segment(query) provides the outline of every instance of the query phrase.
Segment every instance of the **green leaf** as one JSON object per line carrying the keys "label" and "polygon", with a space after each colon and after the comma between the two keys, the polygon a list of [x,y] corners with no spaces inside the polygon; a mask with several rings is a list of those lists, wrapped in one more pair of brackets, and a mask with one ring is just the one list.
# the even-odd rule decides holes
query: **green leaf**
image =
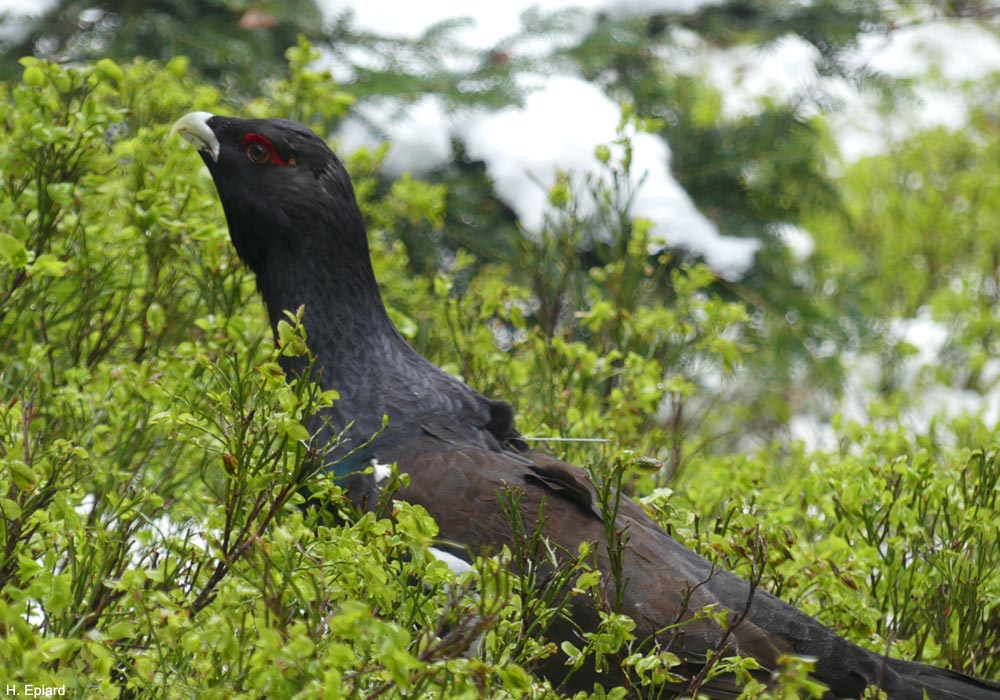
{"label": "green leaf", "polygon": [[596,586],[600,582],[601,576],[601,572],[598,570],[591,571],[582,573],[577,579],[575,586],[575,591],[583,592],[592,590],[596,590]]}
{"label": "green leaf", "polygon": [[33,490],[38,481],[38,477],[35,471],[21,460],[8,460],[5,464],[11,475],[11,479],[17,487],[24,491],[28,491]]}
{"label": "green leaf", "polygon": [[308,354],[308,348],[297,329],[297,327],[282,319],[278,323],[277,327],[278,331],[278,343],[283,355],[288,356],[303,356]]}
{"label": "green leaf", "polygon": [[124,72],[120,66],[112,60],[107,58],[104,58],[97,61],[95,68],[95,73],[103,79],[111,81],[116,83],[120,83],[124,80],[125,76]]}
{"label": "green leaf", "polygon": [[38,87],[44,84],[45,80],[45,72],[37,65],[32,64],[26,67],[23,73],[23,82],[30,87]]}
{"label": "green leaf", "polygon": [[[46,185],[46,192],[53,202],[62,207],[69,207],[73,201],[76,188],[75,184],[71,182],[54,182]],[[66,141],[71,136],[67,130],[58,130],[58,135],[57,140],[62,141]]]}
{"label": "green leaf", "polygon": [[24,243],[9,234],[0,234],[0,263],[7,263],[10,267],[22,268],[28,263],[28,256]]}
{"label": "green leaf", "polygon": [[560,649],[566,656],[569,663],[574,664],[581,662],[583,658],[582,652],[574,645],[570,641],[566,640],[560,643]]}
{"label": "green leaf", "polygon": [[0,516],[7,520],[15,520],[20,518],[22,513],[21,507],[14,500],[7,498],[0,498]]}
{"label": "green leaf", "polygon": [[531,678],[527,672],[519,666],[514,664],[506,664],[496,669],[497,673],[507,690],[519,695],[528,691],[531,686]]}
{"label": "green leaf", "polygon": [[46,253],[37,257],[32,263],[27,266],[27,270],[31,273],[49,277],[63,277],[66,271],[67,262],[60,260],[54,255],[50,253]]}
{"label": "green leaf", "polygon": [[281,421],[281,431],[292,440],[302,442],[307,442],[310,438],[310,434],[303,424],[294,418],[288,417]]}

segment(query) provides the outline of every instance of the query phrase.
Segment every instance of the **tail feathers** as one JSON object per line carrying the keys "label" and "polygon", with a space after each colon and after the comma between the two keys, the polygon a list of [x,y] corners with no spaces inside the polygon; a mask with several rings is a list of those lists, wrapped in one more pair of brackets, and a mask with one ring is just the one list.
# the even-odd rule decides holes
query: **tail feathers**
{"label": "tail feathers", "polygon": [[894,659],[888,659],[889,666],[907,682],[917,689],[926,691],[926,697],[932,700],[1000,700],[1000,684],[979,679],[953,671],[918,663]]}

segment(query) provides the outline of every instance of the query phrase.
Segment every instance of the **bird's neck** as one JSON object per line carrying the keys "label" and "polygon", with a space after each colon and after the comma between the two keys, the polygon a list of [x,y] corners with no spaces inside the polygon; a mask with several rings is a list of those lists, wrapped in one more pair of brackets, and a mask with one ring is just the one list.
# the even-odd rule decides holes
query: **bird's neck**
{"label": "bird's neck", "polygon": [[394,419],[402,418],[392,403],[409,388],[402,385],[395,369],[406,365],[410,355],[415,353],[392,325],[381,298],[366,250],[363,256],[358,254],[324,258],[321,254],[301,256],[295,261],[272,256],[268,261],[269,269],[258,277],[276,339],[278,323],[303,305],[302,325],[308,346],[315,359],[311,368],[308,356],[282,357],[280,362],[289,378],[309,374],[325,389],[335,389],[340,396],[332,406],[310,419],[309,431],[322,430],[328,441],[341,434],[343,441],[331,454],[336,463],[332,470],[341,477],[360,468],[370,455],[373,436],[383,433],[383,417],[392,414]]}
{"label": "bird's neck", "polygon": [[372,368],[393,360],[395,354],[405,350],[400,346],[399,337],[386,312],[365,247],[362,254],[336,256],[317,251],[291,257],[271,256],[267,272],[259,277],[271,324],[276,334],[278,323],[288,318],[287,312],[295,313],[300,307],[304,307],[302,322],[308,345],[322,374],[322,385],[338,388],[341,382],[364,383]]}
{"label": "bird's neck", "polygon": [[[315,250],[294,256],[294,251],[273,251],[267,257],[267,268],[256,271],[274,331],[287,312],[305,306],[302,318],[307,344],[315,358],[312,374],[324,389],[336,389],[340,398],[320,416],[334,432],[346,431],[344,447],[335,453],[339,458],[352,449],[351,456],[334,468],[339,475],[358,466],[357,461],[373,456],[377,449],[412,437],[428,423],[455,427],[455,432],[476,444],[494,444],[484,430],[503,436],[513,431],[510,408],[491,401],[420,356],[395,329],[384,307],[371,265],[366,241],[362,238],[356,249],[346,250],[342,241],[336,251]],[[304,357],[283,358],[283,368],[291,377],[309,372],[308,359]]]}

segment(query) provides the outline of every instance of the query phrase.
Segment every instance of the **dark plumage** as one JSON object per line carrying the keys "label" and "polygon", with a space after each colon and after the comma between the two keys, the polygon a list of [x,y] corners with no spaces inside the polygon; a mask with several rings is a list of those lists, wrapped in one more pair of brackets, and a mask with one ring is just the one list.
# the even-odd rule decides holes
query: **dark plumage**
{"label": "dark plumage", "polygon": [[[351,446],[337,450],[330,462],[357,503],[373,502],[378,487],[362,467],[372,461],[398,463],[399,471],[411,474],[411,485],[396,497],[424,506],[438,522],[443,542],[459,543],[457,556],[493,551],[512,540],[510,524],[499,502],[505,485],[521,491],[521,515],[530,527],[545,502],[545,536],[570,553],[583,541],[596,541],[599,565],[607,572],[606,536],[593,486],[584,470],[527,448],[516,431],[510,405],[489,399],[439,369],[415,352],[395,330],[385,311],[369,260],[365,229],[347,172],[322,140],[302,125],[284,120],[243,120],[193,112],[177,122],[174,130],[197,145],[215,181],[237,253],[254,271],[274,326],[287,310],[305,306],[304,322],[310,346],[321,369],[320,382],[339,391],[341,398],[323,419],[338,430],[346,427]],[[923,697],[1000,700],[1000,687],[946,670],[883,657],[847,642],[805,614],[760,589],[753,596],[748,615],[725,641],[724,654],[753,656],[760,664],[765,683],[783,654],[815,657],[815,678],[827,684],[833,697],[858,697],[866,686],[877,683],[893,698],[918,700]],[[632,500],[622,498],[617,525],[628,533],[624,564],[627,586],[622,609],[635,620],[637,638],[655,637],[659,630],[709,604],[739,614],[751,596],[750,584],[713,566],[668,536]],[[670,650],[687,660],[690,673],[723,641],[723,628],[704,618],[686,625]],[[703,685],[701,691],[714,697],[734,697],[740,689],[721,677]],[[591,629],[598,618],[582,597],[572,604],[576,623]],[[572,677],[574,687],[589,688],[595,680],[613,685],[615,678],[584,671]],[[556,661],[543,670],[557,684],[566,668]],[[559,622],[548,631],[554,639],[570,633]],[[384,414],[389,426],[366,445],[381,427]],[[304,369],[291,363],[285,370],[294,373]],[[347,458],[349,448],[365,445]]]}

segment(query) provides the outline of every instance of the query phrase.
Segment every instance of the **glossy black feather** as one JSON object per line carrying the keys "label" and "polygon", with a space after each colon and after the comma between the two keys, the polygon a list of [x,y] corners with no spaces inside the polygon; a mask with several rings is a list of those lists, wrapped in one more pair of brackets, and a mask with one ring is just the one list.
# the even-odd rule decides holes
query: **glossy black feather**
{"label": "glossy black feather", "polygon": [[[420,357],[394,329],[385,311],[371,267],[363,222],[345,168],[322,140],[300,125],[283,120],[244,120],[206,116],[205,124],[219,142],[217,161],[206,146],[202,155],[216,183],[237,252],[255,273],[273,325],[287,310],[305,306],[304,324],[321,372],[319,382],[342,393],[340,402],[318,421],[329,421],[332,431],[347,428],[353,446],[362,445],[378,432],[385,414],[389,427],[348,461],[345,447],[334,454],[340,474],[360,469],[368,459],[395,463],[411,476],[411,485],[397,496],[424,506],[438,522],[443,540],[457,545],[459,554],[493,552],[511,541],[510,523],[499,501],[505,488],[518,489],[522,519],[531,524],[545,503],[545,533],[562,551],[575,552],[580,542],[597,541],[598,564],[607,571],[606,539],[593,486],[584,471],[547,455],[527,450],[515,430],[511,406],[485,397]],[[953,672],[879,656],[847,642],[808,616],[766,592],[755,591],[748,615],[725,640],[725,653],[753,656],[761,665],[760,679],[766,683],[780,656],[789,653],[816,658],[815,676],[837,697],[858,697],[867,685],[878,683],[892,698],[918,700],[923,697],[1000,700],[999,687]],[[708,561],[670,538],[633,501],[622,497],[617,526],[628,532],[624,569],[628,582],[623,608],[637,623],[637,637],[671,641],[694,674],[706,655],[724,642],[723,628],[705,619],[686,624],[682,637],[667,639],[660,630],[708,604],[739,614],[752,594],[748,582],[714,569]],[[247,133],[260,134],[271,142],[286,165],[254,165],[244,153],[243,140]],[[344,481],[357,502],[373,499],[377,489],[369,475],[356,475]],[[585,629],[595,626],[597,617],[588,600],[573,600],[574,623]],[[738,696],[740,689],[723,677],[702,686],[702,692],[721,698]],[[611,685],[618,679],[591,671],[574,676],[573,686],[589,689],[596,680]],[[541,671],[558,683],[566,670],[558,659]],[[547,631],[555,639],[571,637],[573,625],[560,623]]]}
{"label": "glossy black feather", "polygon": [[[363,223],[345,167],[320,139],[297,123],[280,120],[239,120],[213,116],[210,124],[220,143],[219,160],[205,159],[216,183],[237,253],[254,271],[273,326],[284,317],[284,311],[306,306],[302,324],[321,370],[323,385],[336,388],[342,396],[331,411],[314,419],[313,429],[327,422],[326,436],[347,429],[348,442],[331,455],[339,474],[360,471],[381,444],[407,441],[428,420],[441,420],[457,429],[472,444],[494,447],[516,440],[509,405],[489,400],[414,352],[388,319],[371,267]],[[283,159],[295,166],[253,165],[244,153],[243,140],[247,133],[261,134],[273,143]],[[370,477],[356,477],[346,482],[356,502],[372,497],[373,487]],[[388,426],[371,445],[356,451],[380,431],[385,415],[391,417]],[[289,360],[286,371],[303,371],[304,365]],[[341,459],[354,450],[351,460]]]}

